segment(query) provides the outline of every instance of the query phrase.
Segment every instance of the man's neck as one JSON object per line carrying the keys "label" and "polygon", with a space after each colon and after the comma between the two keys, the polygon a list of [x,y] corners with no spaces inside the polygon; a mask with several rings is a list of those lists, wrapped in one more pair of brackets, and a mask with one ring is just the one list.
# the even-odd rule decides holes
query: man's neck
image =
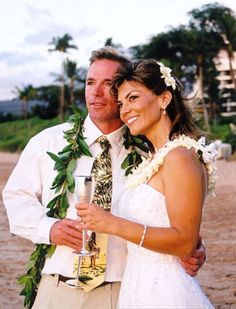
{"label": "man's neck", "polygon": [[121,127],[123,126],[123,122],[120,120],[112,120],[105,122],[101,122],[97,123],[93,121],[94,123],[101,132],[106,135],[115,131]]}

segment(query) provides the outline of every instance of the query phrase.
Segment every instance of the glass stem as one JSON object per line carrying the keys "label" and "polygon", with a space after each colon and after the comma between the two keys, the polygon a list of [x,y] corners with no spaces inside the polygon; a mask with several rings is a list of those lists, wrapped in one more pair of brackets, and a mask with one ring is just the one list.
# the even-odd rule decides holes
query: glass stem
{"label": "glass stem", "polygon": [[83,230],[82,233],[82,250],[81,248],[82,253],[85,253],[86,251],[86,242],[87,230]]}
{"label": "glass stem", "polygon": [[81,256],[78,256],[78,265],[77,269],[76,278],[75,287],[77,287],[78,289],[79,285],[79,276],[80,272],[81,260]]}

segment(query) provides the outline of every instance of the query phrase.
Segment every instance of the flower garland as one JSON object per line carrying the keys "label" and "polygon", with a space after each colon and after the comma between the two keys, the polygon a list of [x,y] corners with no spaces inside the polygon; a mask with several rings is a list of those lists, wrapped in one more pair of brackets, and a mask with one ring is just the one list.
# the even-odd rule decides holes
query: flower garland
{"label": "flower garland", "polygon": [[208,184],[208,193],[214,193],[215,184],[217,176],[216,159],[218,152],[218,147],[216,143],[211,143],[208,145],[206,145],[205,139],[206,138],[202,137],[197,141],[183,134],[184,135],[180,135],[172,141],[169,141],[152,156],[150,153],[148,158],[144,159],[140,165],[134,170],[132,174],[128,175],[126,184],[128,188],[134,188],[143,183],[146,183],[160,168],[163,164],[166,156],[170,151],[177,147],[181,146],[185,147],[189,149],[193,148],[199,157],[201,161],[205,164],[209,179]]}
{"label": "flower garland", "polygon": [[[92,157],[83,135],[83,126],[86,115],[87,114],[76,107],[73,107],[74,114],[69,118],[68,122],[73,124],[72,128],[64,132],[64,137],[68,143],[57,155],[49,152],[47,153],[55,163],[54,168],[57,172],[57,175],[52,184],[52,189],[58,194],[47,204],[48,211],[46,216],[62,219],[66,217],[67,211],[69,205],[67,197],[67,193],[69,192],[73,193],[75,188],[75,182],[73,177],[73,173],[76,166],[77,159],[84,155]],[[56,245],[37,244],[35,249],[31,255],[27,269],[27,273],[23,275],[18,279],[18,283],[24,286],[24,287],[20,294],[24,296],[24,305],[27,309],[32,307],[37,294],[38,286],[41,278],[41,274],[46,258],[52,256],[56,248]],[[129,152],[121,167],[126,170],[125,175],[131,174],[133,168],[136,168],[142,161],[142,155],[146,153],[150,150],[148,145],[142,137],[132,137],[127,127],[127,129],[124,135],[124,146]],[[141,155],[137,150],[141,150]]]}

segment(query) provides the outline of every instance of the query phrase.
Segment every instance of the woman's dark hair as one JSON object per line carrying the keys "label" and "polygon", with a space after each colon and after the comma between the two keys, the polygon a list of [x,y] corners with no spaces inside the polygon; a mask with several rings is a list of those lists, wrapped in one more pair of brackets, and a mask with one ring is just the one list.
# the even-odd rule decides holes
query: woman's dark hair
{"label": "woman's dark hair", "polygon": [[175,135],[181,134],[185,134],[196,137],[197,135],[197,129],[195,125],[192,113],[190,109],[186,103],[187,99],[185,99],[182,95],[183,86],[177,78],[171,74],[171,77],[173,77],[176,86],[174,90],[171,85],[166,85],[165,80],[162,76],[161,66],[156,60],[152,59],[145,59],[143,60],[133,61],[121,66],[115,75],[113,81],[111,92],[113,96],[117,101],[118,95],[118,90],[121,85],[124,81],[135,81],[140,83],[145,86],[157,95],[161,95],[166,90],[170,91],[172,95],[172,101],[167,105],[166,111],[168,115],[172,122],[172,127],[169,136],[170,141]]}

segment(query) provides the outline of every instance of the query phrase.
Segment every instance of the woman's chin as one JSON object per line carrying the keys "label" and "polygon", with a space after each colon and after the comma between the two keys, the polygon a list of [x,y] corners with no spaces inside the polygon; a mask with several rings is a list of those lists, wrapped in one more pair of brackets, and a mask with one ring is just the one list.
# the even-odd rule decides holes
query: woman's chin
{"label": "woman's chin", "polygon": [[141,135],[142,134],[140,130],[136,129],[131,127],[132,128],[129,128],[131,134],[134,135]]}

